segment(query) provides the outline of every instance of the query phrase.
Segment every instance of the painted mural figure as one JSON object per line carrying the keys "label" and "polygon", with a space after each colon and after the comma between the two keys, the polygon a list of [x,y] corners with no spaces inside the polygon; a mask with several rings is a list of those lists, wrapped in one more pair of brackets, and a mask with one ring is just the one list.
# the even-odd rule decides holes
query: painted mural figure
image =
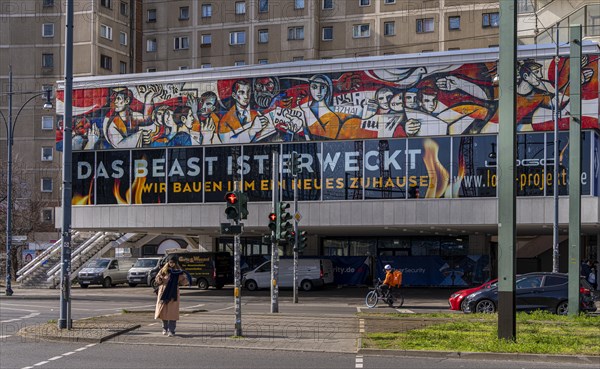
{"label": "painted mural figure", "polygon": [[233,84],[231,96],[234,102],[233,106],[220,119],[218,131],[219,138],[221,142],[236,143],[252,142],[256,141],[260,132],[264,129],[268,122],[260,112],[250,108],[251,93],[250,84],[247,80],[238,80]]}
{"label": "painted mural figure", "polygon": [[106,140],[109,145],[115,148],[128,148],[143,147],[142,133],[139,128],[146,125],[147,119],[152,110],[152,100],[153,94],[149,93],[146,96],[148,100],[146,101],[144,114],[132,110],[130,106],[133,96],[131,92],[128,88],[116,88],[112,90],[111,99],[111,110],[105,118],[103,122],[103,133]]}
{"label": "painted mural figure", "polygon": [[202,138],[198,141],[203,144],[212,143],[218,143],[218,137],[215,133],[220,121],[218,116],[215,113],[218,99],[216,94],[212,91],[206,91],[200,97],[198,103],[198,120],[191,131],[200,132]]}

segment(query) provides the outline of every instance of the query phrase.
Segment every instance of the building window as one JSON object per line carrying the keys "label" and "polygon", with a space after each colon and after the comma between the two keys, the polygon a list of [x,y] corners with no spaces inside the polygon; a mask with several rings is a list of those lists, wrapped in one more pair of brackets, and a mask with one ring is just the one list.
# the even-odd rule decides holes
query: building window
{"label": "building window", "polygon": [[450,47],[449,46],[448,51],[455,51],[460,50],[460,47]]}
{"label": "building window", "polygon": [[204,18],[210,18],[212,15],[212,5],[210,4],[203,4],[201,7],[201,16]]}
{"label": "building window", "polygon": [[325,41],[329,41],[333,40],[333,27],[323,27],[322,30],[322,40]]}
{"label": "building window", "polygon": [[42,36],[45,37],[53,37],[54,35],[54,24],[52,23],[44,23],[42,27]]}
{"label": "building window", "polygon": [[493,13],[484,13],[483,16],[482,21],[482,25],[484,28],[493,27],[499,27],[499,14],[500,13],[497,12]]}
{"label": "building window", "polygon": [[434,19],[432,18],[425,18],[421,19],[417,19],[416,24],[416,32],[419,33],[424,33],[433,32],[434,30]]}
{"label": "building window", "polygon": [[353,37],[356,38],[365,38],[370,36],[370,25],[368,24],[360,24],[358,25],[354,25],[353,28]]}
{"label": "building window", "polygon": [[450,16],[448,19],[449,30],[460,30],[460,16]]}
{"label": "building window", "polygon": [[112,57],[107,56],[105,55],[101,55],[100,60],[100,64],[101,68],[108,70],[112,70]]}
{"label": "building window", "polygon": [[112,40],[112,27],[111,27],[101,24],[100,27],[100,36],[106,39]]}
{"label": "building window", "polygon": [[210,46],[212,43],[212,35],[210,34],[204,34],[202,35],[201,36],[201,46]]}
{"label": "building window", "polygon": [[258,64],[268,64],[268,59],[258,59]]}
{"label": "building window", "polygon": [[244,66],[246,65],[245,61],[235,61],[234,64],[234,66]]}
{"label": "building window", "polygon": [[53,210],[51,209],[43,209],[42,212],[42,222],[52,222],[53,216]]}
{"label": "building window", "polygon": [[120,61],[119,66],[119,73],[122,74],[127,74],[127,63],[122,61]]}
{"label": "building window", "polygon": [[212,68],[212,67],[211,63],[203,63],[205,64],[201,64],[200,68],[202,69],[211,68]]}
{"label": "building window", "polygon": [[45,7],[49,7],[54,6],[54,0],[43,0],[43,6]]}
{"label": "building window", "polygon": [[121,45],[126,46],[128,42],[127,32],[120,32],[119,37],[119,41]]}
{"label": "building window", "polygon": [[244,15],[246,12],[246,3],[244,2],[236,2],[235,5],[235,14],[238,15]]}
{"label": "building window", "polygon": [[327,9],[333,9],[333,0],[323,0],[322,7],[324,10]]}
{"label": "building window", "polygon": [[396,0],[385,0],[384,3],[385,4],[395,4],[396,2]]}
{"label": "building window", "polygon": [[177,69],[182,70],[188,70],[188,67],[186,66],[181,66]]}
{"label": "building window", "polygon": [[303,25],[298,27],[289,27],[288,30],[288,40],[303,40],[304,38],[304,29]]}
{"label": "building window", "polygon": [[101,0],[100,2],[101,6],[105,7],[106,8],[110,8],[108,9],[112,8],[112,0]]}
{"label": "building window", "polygon": [[258,43],[268,43],[269,39],[269,33],[267,29],[260,29],[262,30],[258,30]]}
{"label": "building window", "polygon": [[384,35],[387,36],[395,35],[395,23],[394,21],[390,21],[388,22],[384,22]]}
{"label": "building window", "polygon": [[52,147],[43,147],[41,149],[42,151],[42,155],[41,160],[44,161],[52,161],[53,159],[53,151]]}
{"label": "building window", "polygon": [[295,56],[297,57],[293,57],[292,61],[294,62],[303,61],[304,59],[304,57],[302,56]]}
{"label": "building window", "polygon": [[52,192],[53,188],[52,178],[42,178],[41,183],[41,191],[44,192]]}
{"label": "building window", "polygon": [[183,7],[180,7],[179,10],[179,20],[188,20],[189,18],[189,7],[187,6]]}
{"label": "building window", "polygon": [[156,52],[157,50],[157,43],[156,39],[148,39],[147,42],[147,46],[146,51],[149,52]]}
{"label": "building window", "polygon": [[157,10],[155,9],[149,9],[147,12],[147,22],[152,23],[156,22],[157,18]]}
{"label": "building window", "polygon": [[263,13],[268,12],[268,9],[269,5],[268,0],[259,0],[259,13]]}
{"label": "building window", "polygon": [[152,67],[150,67],[146,69],[146,72],[149,73],[153,73],[157,71],[157,69]]}
{"label": "building window", "polygon": [[303,0],[294,0],[294,9],[298,10],[299,9],[304,9],[305,7],[305,1]]}
{"label": "building window", "polygon": [[184,36],[180,37],[175,37],[174,40],[174,50],[190,49],[189,48],[189,39],[187,36]]}
{"label": "building window", "polygon": [[120,14],[123,16],[128,16],[129,10],[129,4],[126,2],[121,1],[120,4]]}
{"label": "building window", "polygon": [[370,6],[370,0],[359,0],[359,6],[363,7],[366,6]]}
{"label": "building window", "polygon": [[42,124],[41,129],[44,130],[53,130],[54,128],[54,120],[52,116],[42,116]]}
{"label": "building window", "polygon": [[531,13],[535,11],[535,9],[534,0],[518,0],[517,3],[517,13],[521,14],[522,13]]}
{"label": "building window", "polygon": [[54,65],[53,54],[49,53],[46,53],[42,54],[42,67],[47,68],[53,68]]}
{"label": "building window", "polygon": [[242,45],[246,43],[245,36],[245,31],[233,31],[235,32],[230,32],[230,45]]}

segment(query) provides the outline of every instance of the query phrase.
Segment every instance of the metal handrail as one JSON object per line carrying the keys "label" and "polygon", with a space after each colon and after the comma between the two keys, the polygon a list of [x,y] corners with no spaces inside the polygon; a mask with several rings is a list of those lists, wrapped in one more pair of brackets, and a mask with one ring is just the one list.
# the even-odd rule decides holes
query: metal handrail
{"label": "metal handrail", "polygon": [[[76,255],[80,253],[82,249],[86,247],[90,244],[94,242],[98,239],[98,237],[102,235],[102,232],[96,232],[92,237],[87,240],[82,244],[75,250],[74,251],[72,255]],[[48,270],[47,274],[48,276],[53,275],[55,274],[57,270],[61,267],[60,263]]]}

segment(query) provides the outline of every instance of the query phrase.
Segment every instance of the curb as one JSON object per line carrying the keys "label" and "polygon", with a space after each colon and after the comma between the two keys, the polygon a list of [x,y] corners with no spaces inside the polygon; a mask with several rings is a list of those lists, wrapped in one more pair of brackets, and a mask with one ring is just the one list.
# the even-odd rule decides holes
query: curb
{"label": "curb", "polygon": [[526,361],[535,362],[549,362],[567,364],[596,364],[600,365],[600,356],[575,355],[571,356],[567,355],[537,354],[513,353],[495,353],[473,352],[457,352],[435,351],[399,350],[377,349],[368,349],[360,348],[357,353],[365,355],[386,356],[426,357],[427,358],[462,359],[473,360]]}
{"label": "curb", "polygon": [[73,333],[73,331],[67,331],[65,335],[54,335],[36,334],[36,332],[32,332],[24,331],[18,333],[18,335],[25,338],[36,339],[40,339],[50,341],[70,342],[93,343],[101,343],[111,339],[117,336],[131,331],[139,328],[142,326],[139,324],[133,324],[124,328],[116,330],[113,332],[97,337],[80,337],[69,333]]}

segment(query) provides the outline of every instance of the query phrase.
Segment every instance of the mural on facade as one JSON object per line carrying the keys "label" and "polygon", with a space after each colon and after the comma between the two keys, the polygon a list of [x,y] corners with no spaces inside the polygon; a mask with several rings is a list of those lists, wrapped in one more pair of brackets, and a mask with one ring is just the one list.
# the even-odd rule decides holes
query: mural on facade
{"label": "mural on facade", "polygon": [[[73,150],[94,150],[278,142],[290,142],[410,137],[494,133],[498,131],[498,92],[492,81],[496,73],[496,63],[472,63],[468,64],[372,70],[309,75],[271,76],[249,79],[242,78],[207,82],[193,82],[80,89],[73,91]],[[555,105],[554,61],[537,61],[529,59],[517,62],[517,128],[519,132],[552,130]],[[598,128],[598,55],[582,57],[583,107],[582,128]],[[559,72],[558,95],[561,129],[567,129],[569,120],[569,61],[563,57],[558,64]],[[62,149],[62,122],[58,122],[57,149]],[[58,92],[59,114],[62,109],[63,92]]]}

